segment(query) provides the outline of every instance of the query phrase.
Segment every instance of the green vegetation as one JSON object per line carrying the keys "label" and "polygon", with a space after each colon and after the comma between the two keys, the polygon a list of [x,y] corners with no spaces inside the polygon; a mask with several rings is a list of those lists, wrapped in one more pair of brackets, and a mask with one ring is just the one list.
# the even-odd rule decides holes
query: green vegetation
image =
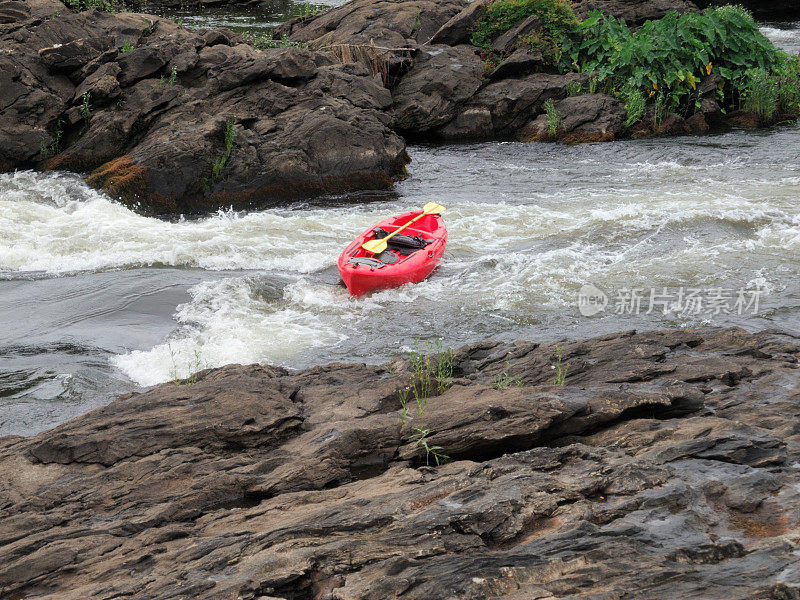
{"label": "green vegetation", "polygon": [[126,53],[134,49],[136,47],[127,40],[124,40],[122,46],[120,50],[121,53]]}
{"label": "green vegetation", "polygon": [[89,92],[87,92],[82,95],[82,103],[79,110],[81,115],[85,122],[86,127],[88,128],[91,118],[91,107],[90,102],[91,96]]}
{"label": "green vegetation", "polygon": [[553,367],[556,373],[556,378],[554,382],[555,385],[564,386],[569,366],[569,363],[564,363],[563,360],[565,356],[563,346],[556,346],[556,363]]}
{"label": "green vegetation", "polygon": [[62,119],[58,119],[55,125],[54,131],[50,137],[49,144],[47,137],[43,135],[40,145],[40,156],[43,160],[60,152],[60,146],[63,133],[63,127],[64,123]]}
{"label": "green vegetation", "polygon": [[[589,93],[601,92],[619,97],[628,109],[626,124],[629,128],[644,116],[647,104],[654,104],[657,127],[672,111],[688,117],[700,108],[702,98],[699,89],[702,81],[712,75],[719,75],[717,88],[703,89],[705,96],[712,94],[724,110],[732,108],[748,108],[768,121],[778,114],[797,115],[800,111],[800,60],[779,50],[764,36],[748,11],[738,5],[710,8],[701,13],[680,15],[674,11],[660,19],[646,22],[635,33],[621,20],[594,10],[584,22],[578,22],[567,0],[492,0],[486,13],[473,30],[470,41],[482,50],[485,67],[493,68],[508,55],[492,49],[492,41],[530,15],[537,15],[542,23],[516,41],[515,48],[528,47],[539,50],[552,71],[593,73],[588,85]],[[552,109],[548,114],[549,132],[555,121]],[[569,95],[580,94],[580,89],[570,84]]]}
{"label": "green vegetation", "polygon": [[289,47],[303,47],[306,45],[302,42],[295,42],[290,40],[287,33],[279,39],[274,39],[268,34],[262,33],[244,32],[242,35],[244,42],[257,49],[265,49]]}
{"label": "green vegetation", "polygon": [[89,10],[95,10],[112,13],[121,12],[125,12],[127,9],[125,5],[122,1],[114,0],[64,0],[65,4],[71,9],[76,12],[79,12]]}
{"label": "green vegetation", "polygon": [[577,81],[571,81],[566,85],[567,96],[573,97],[581,95],[583,91],[581,83]]}
{"label": "green vegetation", "polygon": [[494,377],[492,381],[495,389],[503,390],[513,386],[521,387],[523,383],[521,379],[517,377],[512,377],[509,375],[510,365],[510,360],[507,359],[505,365],[505,369]]}
{"label": "green vegetation", "polygon": [[449,456],[448,456],[442,452],[443,448],[437,445],[432,446],[428,444],[427,439],[426,439],[430,431],[429,429],[416,428],[417,433],[413,434],[409,437],[409,442],[412,442],[415,450],[420,449],[424,450],[426,465],[430,466],[430,459],[432,456],[437,466],[449,460]]}
{"label": "green vegetation", "polygon": [[[416,416],[423,415],[429,398],[435,395],[444,393],[452,384],[454,353],[452,347],[444,350],[440,340],[425,343],[417,338],[414,342],[414,349],[409,358],[412,373],[408,383],[397,391],[401,406],[400,422],[404,425],[409,418],[414,406],[411,402],[412,396],[416,405]],[[413,443],[414,449],[424,450],[426,463],[429,464],[432,456],[437,465],[449,458],[443,452],[441,446],[430,446],[426,440],[430,430],[416,429],[417,433],[409,436],[408,441]]]}
{"label": "green vegetation", "polygon": [[602,91],[621,96],[629,109],[628,125],[633,124],[643,107],[639,94],[647,101],[658,102],[655,97],[660,93],[667,112],[680,112],[687,115],[695,111],[699,103],[698,83],[713,72],[720,74],[722,82],[718,91],[724,105],[739,103],[753,76],[749,72],[759,68],[765,77],[777,77],[786,60],[785,54],[777,50],[761,32],[750,14],[742,7],[724,6],[707,10],[702,14],[679,15],[675,11],[658,20],[646,22],[635,34],[622,21],[595,11],[575,29],[574,34],[565,42],[562,69],[595,72]]}
{"label": "green vegetation", "polygon": [[164,74],[160,78],[160,85],[167,87],[171,87],[174,86],[177,80],[177,72],[174,66],[170,73],[169,77],[165,78]]}
{"label": "green vegetation", "polygon": [[563,42],[578,24],[571,3],[567,0],[495,0],[488,7],[483,17],[473,30],[471,37],[472,44],[482,48],[491,48],[494,39],[520,21],[532,15],[537,15],[541,23],[517,42],[519,46],[526,46],[540,51],[545,59],[555,65],[561,60]]}
{"label": "green vegetation", "polygon": [[427,404],[427,399],[436,394],[441,394],[449,388],[452,382],[454,351],[450,348],[443,350],[440,339],[433,342],[424,342],[415,338],[415,347],[409,359],[412,371],[412,375],[409,383],[405,390],[405,402],[401,392],[401,404],[404,410],[403,423],[408,413],[406,406],[408,394],[413,395],[417,408],[417,414],[422,415]]}
{"label": "green vegetation", "polygon": [[624,125],[628,128],[642,119],[645,111],[646,99],[640,90],[634,86],[628,85],[623,89],[621,95],[624,101],[627,113],[627,117]]}
{"label": "green vegetation", "polygon": [[778,81],[779,97],[779,104],[780,110],[792,114],[797,114],[800,110],[800,56],[788,57],[790,56],[783,56],[783,61],[779,68],[775,70],[775,75]]}
{"label": "green vegetation", "polygon": [[548,135],[550,139],[557,139],[557,133],[561,120],[561,116],[556,108],[552,99],[548,99],[544,104],[547,121],[548,131]]}
{"label": "green vegetation", "polygon": [[743,87],[743,105],[746,109],[754,112],[764,119],[769,119],[774,115],[778,108],[779,104],[779,90],[777,78],[773,78],[765,69],[761,68],[748,70],[745,75],[745,83]]}

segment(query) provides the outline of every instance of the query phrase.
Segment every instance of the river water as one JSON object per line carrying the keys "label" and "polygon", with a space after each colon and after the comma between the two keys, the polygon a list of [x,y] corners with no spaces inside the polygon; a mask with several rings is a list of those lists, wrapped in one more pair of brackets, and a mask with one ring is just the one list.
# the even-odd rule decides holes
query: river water
{"label": "river water", "polygon": [[[251,213],[224,211],[198,219],[166,221],[140,216],[88,187],[72,174],[20,172],[0,175],[0,434],[33,434],[104,403],[121,393],[183,377],[198,369],[232,363],[262,362],[296,368],[334,361],[385,362],[412,348],[415,336],[453,346],[485,339],[555,340],[633,329],[735,325],[751,330],[774,328],[800,333],[800,127],[784,126],[769,131],[583,145],[503,143],[411,147],[410,176],[391,192],[347,195]],[[339,252],[357,234],[385,216],[419,207],[431,200],[443,203],[450,239],[442,266],[425,282],[354,300],[340,284],[335,264]],[[772,24],[765,31],[783,46],[800,50],[800,25]],[[580,289],[589,290],[596,303],[579,305]],[[605,310],[586,316],[604,297]]]}

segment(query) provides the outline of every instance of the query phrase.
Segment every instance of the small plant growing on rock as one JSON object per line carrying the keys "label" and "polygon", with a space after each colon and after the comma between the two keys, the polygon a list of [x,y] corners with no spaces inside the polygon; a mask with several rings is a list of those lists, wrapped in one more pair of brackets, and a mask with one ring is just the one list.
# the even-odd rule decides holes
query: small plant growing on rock
{"label": "small plant growing on rock", "polygon": [[174,86],[177,80],[177,71],[175,67],[173,67],[168,78],[163,75],[161,75],[159,84],[164,87],[170,87]]}
{"label": "small plant growing on rock", "polygon": [[126,53],[136,48],[135,47],[135,46],[127,40],[124,40],[121,49],[120,47],[120,52],[122,53]]}
{"label": "small plant growing on rock", "polygon": [[556,378],[554,382],[555,385],[564,386],[569,366],[569,362],[565,363],[563,361],[565,355],[563,346],[556,346],[556,364],[552,367],[556,373]]}
{"label": "small plant growing on rock", "polygon": [[91,108],[90,101],[91,97],[89,92],[85,92],[82,97],[82,103],[79,110],[81,115],[85,122],[86,127],[88,128],[91,118]]}
{"label": "small plant growing on rock", "polygon": [[552,99],[548,99],[544,104],[547,121],[547,130],[548,136],[551,140],[555,140],[557,138],[558,130],[561,120],[561,116],[556,108]]}
{"label": "small plant growing on rock", "polygon": [[230,158],[233,148],[234,141],[236,136],[235,117],[231,117],[226,122],[224,134],[225,151],[223,155],[213,163],[211,175],[210,181],[207,177],[203,179],[203,187],[208,190],[221,176]]}
{"label": "small plant growing on rock", "polygon": [[523,383],[521,379],[517,377],[512,377],[509,375],[510,367],[510,361],[508,358],[505,363],[505,369],[494,377],[492,381],[494,387],[498,390],[503,390],[513,386],[521,387]]}
{"label": "small plant growing on rock", "polygon": [[567,95],[571,97],[575,97],[581,95],[582,91],[582,86],[580,82],[576,81],[571,81],[567,84],[566,89]]}
{"label": "small plant growing on rock", "polygon": [[43,137],[40,143],[40,155],[43,160],[51,156],[58,154],[60,150],[61,139],[63,135],[63,120],[58,119],[48,144],[47,136]]}
{"label": "small plant growing on rock", "polygon": [[401,405],[401,423],[405,424],[411,411],[410,399],[412,395],[416,404],[416,415],[421,416],[424,412],[429,398],[435,394],[443,394],[452,384],[454,353],[452,347],[444,351],[440,340],[432,342],[423,342],[417,338],[414,342],[414,349],[409,358],[412,373],[409,383],[398,390],[398,395]]}
{"label": "small plant growing on rock", "polygon": [[443,447],[436,445],[429,445],[427,441],[427,436],[431,433],[429,429],[416,428],[416,433],[409,436],[408,441],[412,443],[415,450],[425,451],[425,464],[430,467],[431,456],[437,466],[449,460],[449,456],[443,453]]}
{"label": "small plant growing on rock", "polygon": [[311,3],[307,1],[302,5],[300,14],[299,16],[304,20],[310,19],[318,14],[324,10],[322,7],[312,5]]}

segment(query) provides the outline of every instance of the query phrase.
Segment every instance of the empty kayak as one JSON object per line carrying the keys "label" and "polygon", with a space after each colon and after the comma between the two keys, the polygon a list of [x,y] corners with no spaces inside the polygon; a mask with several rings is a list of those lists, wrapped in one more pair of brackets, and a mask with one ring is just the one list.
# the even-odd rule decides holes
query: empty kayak
{"label": "empty kayak", "polygon": [[[359,296],[369,291],[396,287],[425,279],[437,266],[444,252],[447,239],[447,232],[440,214],[424,214],[419,210],[398,215],[382,221],[366,231],[345,248],[338,260],[338,270],[351,295]],[[415,218],[419,219],[387,240],[385,250],[375,254],[361,247],[368,241],[385,239]]]}

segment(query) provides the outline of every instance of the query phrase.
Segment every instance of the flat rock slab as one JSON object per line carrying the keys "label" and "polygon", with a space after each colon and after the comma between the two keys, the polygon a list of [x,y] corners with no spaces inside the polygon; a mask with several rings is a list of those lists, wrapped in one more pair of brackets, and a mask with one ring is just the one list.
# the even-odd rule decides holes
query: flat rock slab
{"label": "flat rock slab", "polygon": [[[329,365],[295,373],[276,368],[234,365],[202,373],[199,378],[127,396],[36,437],[0,439],[0,597],[70,600],[129,597],[140,599],[448,599],[525,598],[774,599],[800,598],[800,395],[798,387],[800,340],[785,334],[730,330],[633,332],[562,344],[566,385],[555,385],[556,345],[481,343],[455,351],[453,383],[427,400],[421,415],[415,407],[401,423],[400,396],[412,377],[407,360],[391,366]],[[424,448],[408,440],[419,429],[428,431],[426,442],[451,456],[446,464],[426,466]]]}

